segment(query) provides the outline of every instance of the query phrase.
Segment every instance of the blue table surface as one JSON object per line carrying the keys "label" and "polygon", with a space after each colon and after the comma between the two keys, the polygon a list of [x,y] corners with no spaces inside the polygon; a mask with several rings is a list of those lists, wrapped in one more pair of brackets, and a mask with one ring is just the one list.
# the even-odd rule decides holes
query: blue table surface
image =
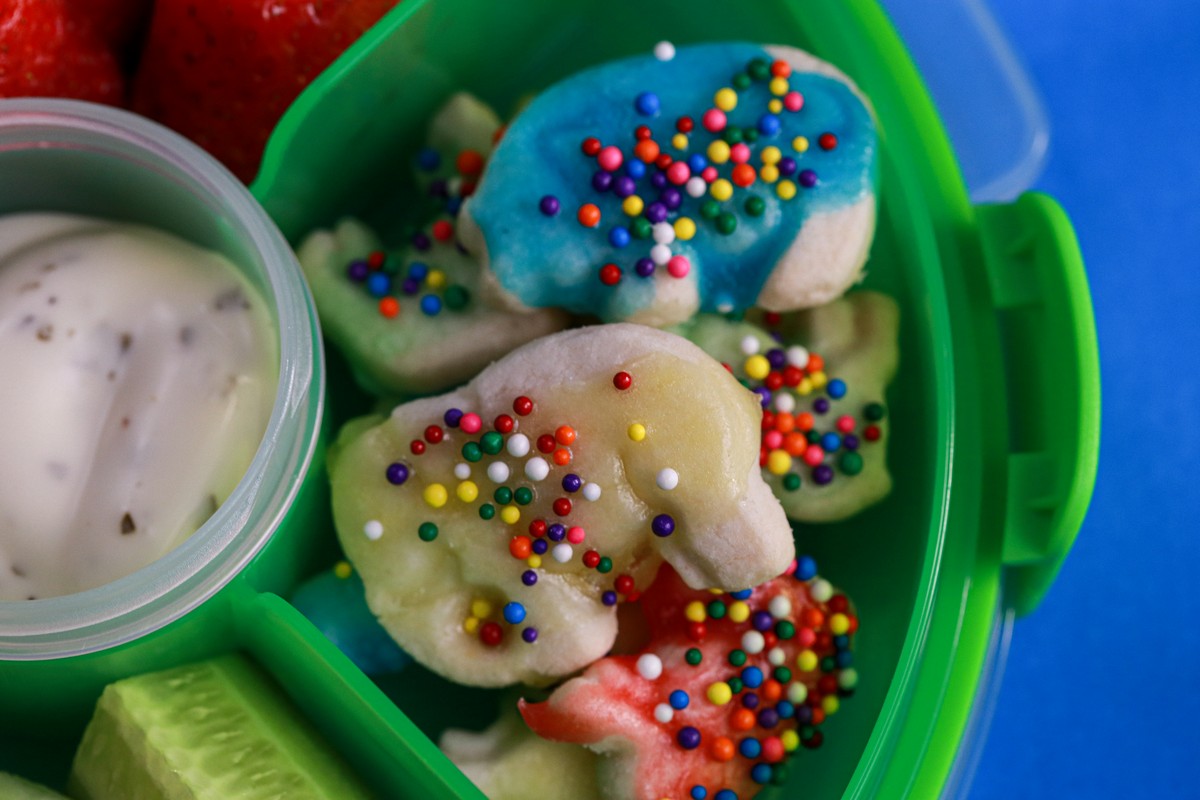
{"label": "blue table surface", "polygon": [[1017,622],[996,713],[970,794],[970,798],[1200,798],[1200,733],[1200,594],[1193,585],[1200,559],[1195,498],[1200,464],[1200,267],[1200,4],[1192,0],[1153,0],[1139,4],[1114,0],[989,0],[989,6],[1041,91],[1052,125],[1049,161],[1034,187],[1056,196],[1074,221],[1087,265],[1098,327],[1103,393],[1101,458],[1094,498],[1077,542],[1056,583],[1037,612]]}

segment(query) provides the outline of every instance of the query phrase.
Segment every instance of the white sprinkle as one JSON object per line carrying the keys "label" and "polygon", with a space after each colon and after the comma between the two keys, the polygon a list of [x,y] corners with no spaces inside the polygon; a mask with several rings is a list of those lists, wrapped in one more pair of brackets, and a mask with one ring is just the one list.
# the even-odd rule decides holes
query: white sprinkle
{"label": "white sprinkle", "polygon": [[541,456],[534,456],[525,462],[524,472],[527,477],[534,481],[539,481],[543,480],[548,476],[550,469],[548,463]]}
{"label": "white sprinkle", "polygon": [[659,244],[671,244],[676,238],[673,225],[667,222],[660,222],[653,225],[652,229],[652,233],[654,241]]}
{"label": "white sprinkle", "polygon": [[661,41],[654,46],[654,54],[657,59],[661,61],[669,61],[673,59],[676,51],[674,45],[668,41]]}
{"label": "white sprinkle", "polygon": [[364,526],[363,531],[368,539],[374,541],[379,540],[383,533],[383,524],[378,520],[369,520]]}
{"label": "white sprinkle", "polygon": [[718,301],[716,308],[719,313],[728,313],[734,310],[734,303],[728,300]]}
{"label": "white sprinkle", "polygon": [[496,483],[502,483],[509,479],[510,473],[510,468],[504,461],[494,461],[487,467],[487,474],[490,480]]}
{"label": "white sprinkle", "polygon": [[768,661],[774,666],[782,666],[786,661],[786,652],[780,647],[773,647],[768,653]]}
{"label": "white sprinkle", "polygon": [[590,501],[598,500],[601,495],[602,491],[601,487],[595,483],[589,482],[584,484],[581,491],[584,498]]}
{"label": "white sprinkle", "polygon": [[809,359],[809,353],[806,348],[798,345],[794,345],[787,348],[786,352],[786,356],[788,363],[802,369],[807,366]]}
{"label": "white sprinkle", "polygon": [[530,450],[530,442],[527,436],[521,433],[511,435],[507,442],[507,450],[512,456],[520,458],[528,454]]}
{"label": "white sprinkle", "polygon": [[666,724],[672,721],[674,714],[674,709],[667,703],[660,703],[654,707],[654,715],[656,720],[662,724]]}
{"label": "white sprinkle", "polygon": [[696,198],[703,197],[708,189],[708,184],[702,177],[696,176],[689,178],[685,185],[685,190],[690,197]]}
{"label": "white sprinkle", "polygon": [[656,477],[657,486],[664,491],[670,491],[676,488],[679,482],[679,477],[677,471],[668,467],[660,470]]}
{"label": "white sprinkle", "polygon": [[645,653],[639,657],[636,663],[637,670],[640,676],[645,679],[651,681],[658,679],[662,675],[663,669],[663,663],[658,655],[651,653]]}
{"label": "white sprinkle", "polygon": [[790,413],[794,411],[796,406],[795,396],[789,392],[781,391],[773,394],[773,403],[776,411],[786,413]]}
{"label": "white sprinkle", "polygon": [[819,602],[826,602],[833,596],[833,587],[829,582],[819,577],[812,580],[810,587],[810,593],[813,599]]}
{"label": "white sprinkle", "polygon": [[743,354],[748,356],[757,354],[760,350],[761,344],[756,336],[751,335],[747,335],[740,341],[740,349]]}
{"label": "white sprinkle", "polygon": [[453,177],[448,180],[446,185],[450,197],[458,196],[461,192],[462,182],[462,177]]}
{"label": "white sprinkle", "polygon": [[657,266],[661,266],[666,265],[672,256],[671,248],[664,244],[655,244],[650,251],[650,257]]}
{"label": "white sprinkle", "polygon": [[570,561],[573,555],[573,549],[570,544],[564,542],[556,545],[552,548],[551,553],[552,557],[559,563],[566,563]]}
{"label": "white sprinkle", "polygon": [[741,641],[742,649],[749,654],[756,654],[762,652],[765,646],[765,641],[762,633],[756,630],[750,630],[743,634]]}
{"label": "white sprinkle", "polygon": [[464,462],[460,462],[454,466],[454,475],[459,480],[466,480],[470,478],[471,473],[471,469],[470,465]]}
{"label": "white sprinkle", "polygon": [[768,609],[773,618],[781,619],[787,617],[791,614],[792,606],[790,599],[784,594],[779,594],[769,600]]}
{"label": "white sprinkle", "polygon": [[795,681],[788,686],[788,699],[794,705],[801,705],[807,700],[807,689],[806,685],[799,681]]}
{"label": "white sprinkle", "polygon": [[842,670],[838,676],[838,682],[840,687],[844,689],[852,689],[857,685],[858,679],[858,673],[852,666]]}

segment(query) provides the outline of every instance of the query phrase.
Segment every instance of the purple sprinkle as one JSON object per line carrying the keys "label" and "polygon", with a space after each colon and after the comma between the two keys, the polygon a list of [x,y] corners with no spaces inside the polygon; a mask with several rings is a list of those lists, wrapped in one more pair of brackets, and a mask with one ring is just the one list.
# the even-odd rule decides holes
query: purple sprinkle
{"label": "purple sprinkle", "polygon": [[613,183],[613,174],[604,170],[599,170],[592,176],[592,185],[595,190],[599,192],[605,192],[609,190]]}
{"label": "purple sprinkle", "polygon": [[547,530],[547,535],[552,541],[559,542],[565,537],[566,529],[561,523],[552,523]]}
{"label": "purple sprinkle", "polygon": [[617,602],[617,595],[615,591],[609,590],[602,593],[601,598],[602,603],[607,606],[614,606]]}
{"label": "purple sprinkle", "polygon": [[526,643],[535,643],[538,637],[538,632],[536,628],[531,626],[523,628],[521,636]]}
{"label": "purple sprinkle", "polygon": [[759,386],[753,390],[760,398],[760,403],[763,408],[768,408],[772,397],[772,392],[764,386]]}
{"label": "purple sprinkle", "polygon": [[418,232],[412,236],[412,245],[419,251],[427,251],[431,246],[431,239],[425,232]]}
{"label": "purple sprinkle", "polygon": [[545,539],[537,538],[532,542],[532,551],[539,555],[543,555],[549,548],[549,544]]}
{"label": "purple sprinkle", "polygon": [[798,165],[795,159],[790,157],[783,157],[778,163],[778,168],[781,175],[785,176],[789,176],[795,173]]}
{"label": "purple sprinkle", "polygon": [[816,413],[823,414],[829,412],[830,404],[827,398],[818,398],[813,403],[813,408]]}
{"label": "purple sprinkle", "polygon": [[655,264],[653,260],[647,257],[643,257],[636,262],[635,266],[635,270],[640,277],[649,277],[653,275],[655,271]]}
{"label": "purple sprinkle", "polygon": [[747,692],[742,697],[741,702],[744,707],[752,710],[758,707],[760,698],[755,692]]}
{"label": "purple sprinkle", "polygon": [[583,482],[579,476],[573,473],[569,473],[562,478],[562,485],[563,489],[568,492],[577,492],[581,487]]}
{"label": "purple sprinkle", "polygon": [[655,201],[645,208],[645,216],[651,223],[656,224],[665,221],[668,215],[668,209],[664,203]]}
{"label": "purple sprinkle", "polygon": [[685,726],[679,730],[677,737],[677,741],[683,748],[689,750],[697,748],[701,742],[701,734],[699,730],[692,726]]}
{"label": "purple sprinkle", "polygon": [[760,632],[765,632],[771,629],[774,621],[772,616],[768,611],[760,610],[753,613],[751,619],[752,628]]}
{"label": "purple sprinkle", "polygon": [[787,360],[785,351],[779,348],[772,348],[766,353],[766,357],[772,369],[781,369],[786,366]]}
{"label": "purple sprinkle", "polygon": [[464,415],[463,411],[457,408],[450,408],[444,413],[443,418],[446,425],[453,428],[457,428],[459,425],[461,420]]}
{"label": "purple sprinkle", "polygon": [[834,479],[834,472],[832,467],[826,464],[821,464],[814,468],[812,475],[814,482],[820,485],[827,485]]}
{"label": "purple sprinkle", "polygon": [[429,184],[429,196],[440,197],[447,197],[449,194],[447,181],[444,179],[436,179]]}
{"label": "purple sprinkle", "polygon": [[409,277],[404,280],[401,285],[401,290],[403,294],[411,296],[417,294],[420,289],[420,283],[417,279]]}
{"label": "purple sprinkle", "polygon": [[537,573],[531,569],[523,572],[522,575],[522,582],[527,586],[532,586],[536,584],[538,579]]}
{"label": "purple sprinkle", "polygon": [[812,708],[807,705],[801,705],[796,710],[795,717],[798,723],[802,725],[808,725],[812,720]]}
{"label": "purple sprinkle", "polygon": [[636,192],[636,181],[627,175],[622,175],[614,181],[613,191],[616,196],[623,199],[632,195]]}
{"label": "purple sprinkle", "polygon": [[659,198],[670,210],[678,210],[682,203],[682,194],[675,186],[669,186],[661,191]]}
{"label": "purple sprinkle", "polygon": [[539,202],[539,208],[542,213],[547,216],[553,216],[557,215],[560,209],[560,202],[554,195],[544,195]]}
{"label": "purple sprinkle", "polygon": [[664,188],[668,185],[668,180],[664,172],[658,171],[651,176],[651,184],[655,190],[660,190]]}
{"label": "purple sprinkle", "polygon": [[779,723],[779,713],[773,708],[764,708],[759,711],[757,716],[758,724],[764,728],[769,729],[775,726]]}
{"label": "purple sprinkle", "polygon": [[666,537],[672,534],[675,529],[675,521],[669,514],[658,514],[652,521],[652,530],[654,534],[660,537]]}
{"label": "purple sprinkle", "polygon": [[365,281],[369,273],[369,267],[365,260],[354,260],[349,263],[347,269],[347,274],[350,280],[357,282],[361,282]]}
{"label": "purple sprinkle", "polygon": [[806,168],[799,173],[799,181],[804,188],[811,188],[817,185],[818,179],[816,172]]}
{"label": "purple sprinkle", "polygon": [[845,448],[849,450],[854,450],[858,448],[860,443],[858,437],[852,434],[847,434],[843,439],[842,443]]}
{"label": "purple sprinkle", "polygon": [[386,477],[389,482],[394,485],[402,485],[409,478],[409,469],[405,464],[397,462],[389,465],[386,471]]}

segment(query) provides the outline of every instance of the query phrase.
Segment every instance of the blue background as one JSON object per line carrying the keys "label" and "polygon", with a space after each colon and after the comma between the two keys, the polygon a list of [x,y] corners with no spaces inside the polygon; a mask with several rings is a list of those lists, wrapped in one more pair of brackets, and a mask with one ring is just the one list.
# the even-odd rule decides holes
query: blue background
{"label": "blue background", "polygon": [[970,798],[1200,798],[1200,593],[1194,584],[1200,557],[1195,488],[1200,470],[1200,43],[1200,4],[1192,0],[1057,0],[989,0],[989,6],[1040,90],[1052,124],[1049,161],[1034,186],[1057,197],[1073,219],[1087,264],[1098,326],[1103,392],[1101,460],[1095,494],[1085,524],[1055,586],[1035,613],[1017,622],[996,712]]}

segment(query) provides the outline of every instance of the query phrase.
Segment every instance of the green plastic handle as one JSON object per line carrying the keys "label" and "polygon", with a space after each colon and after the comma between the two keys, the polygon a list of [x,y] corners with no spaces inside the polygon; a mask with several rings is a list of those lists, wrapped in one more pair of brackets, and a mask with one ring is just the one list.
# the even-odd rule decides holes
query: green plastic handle
{"label": "green plastic handle", "polygon": [[1083,522],[1095,481],[1099,447],[1100,393],[1099,362],[1094,316],[1081,254],[1071,222],[1055,200],[1041,193],[1026,193],[1012,203],[978,206],[978,222],[993,303],[1001,334],[1010,416],[1006,514],[1002,557],[1005,568],[1005,598],[1021,616],[1035,609],[1053,582]]}

